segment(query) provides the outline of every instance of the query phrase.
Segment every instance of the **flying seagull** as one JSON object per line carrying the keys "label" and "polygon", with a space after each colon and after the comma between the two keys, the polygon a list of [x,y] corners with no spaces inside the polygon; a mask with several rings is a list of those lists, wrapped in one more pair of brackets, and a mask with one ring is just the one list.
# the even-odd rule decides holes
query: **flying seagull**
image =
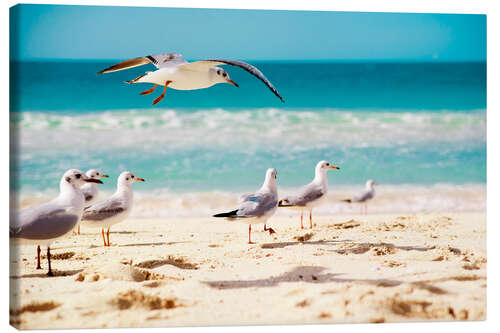
{"label": "flying seagull", "polygon": [[171,53],[163,53],[165,54],[152,55],[126,60],[98,72],[97,74],[109,73],[123,70],[147,64],[153,64],[158,70],[148,72],[132,80],[124,82],[131,84],[136,83],[151,83],[155,85],[151,88],[141,93],[141,95],[146,95],[152,93],[159,85],[164,86],[163,93],[153,101],[153,106],[164,98],[167,86],[177,90],[191,90],[208,88],[218,83],[230,83],[238,88],[238,84],[231,80],[227,72],[223,69],[216,66],[229,65],[239,67],[243,69],[259,79],[283,102],[285,102],[277,90],[265,76],[255,67],[242,61],[234,60],[210,59],[192,62],[188,62],[183,58],[181,54]]}
{"label": "flying seagull", "polygon": [[69,169],[63,176],[60,181],[60,193],[58,197],[51,201],[41,205],[27,208],[14,215],[10,222],[10,238],[14,241],[23,244],[37,244],[37,254],[38,256],[37,269],[41,269],[40,260],[40,245],[47,245],[48,273],[49,276],[53,276],[50,259],[50,246],[54,241],[67,235],[78,225],[83,213],[85,199],[80,187],[87,182],[102,183],[97,179],[93,179],[89,178],[79,170],[73,169]]}
{"label": "flying seagull", "polygon": [[[87,183],[82,186],[81,189],[85,199],[85,206],[88,207],[97,200],[98,195],[99,191],[97,183]],[[91,169],[86,172],[86,176],[93,179],[107,178],[109,176],[94,169]],[[80,225],[78,225],[78,229],[76,234],[80,235]]]}
{"label": "flying seagull", "polygon": [[[101,228],[104,242],[104,246],[110,246],[109,235],[111,226],[121,222],[127,218],[131,212],[133,201],[133,197],[132,184],[137,181],[146,181],[142,178],[139,178],[130,172],[126,171],[121,173],[118,179],[116,192],[109,198],[95,203],[85,209],[83,215],[81,223],[86,227]],[[107,228],[107,243],[104,234],[104,229]]]}
{"label": "flying seagull", "polygon": [[276,211],[278,202],[277,183],[276,184],[277,171],[273,168],[269,168],[266,172],[265,180],[261,188],[257,192],[240,197],[240,202],[237,209],[226,213],[215,214],[214,217],[223,217],[230,221],[235,220],[249,224],[248,239],[248,244],[254,244],[251,240],[251,224],[265,223],[264,224],[264,230],[274,233],[274,230],[265,227],[267,221]]}
{"label": "flying seagull", "polygon": [[[353,197],[349,199],[342,200],[342,201],[350,203],[360,203],[364,204],[364,214],[367,214],[367,206],[366,202],[374,198],[375,194],[375,191],[374,186],[378,184],[372,180],[371,179],[366,182],[364,190]],[[363,206],[361,206],[361,213],[363,213]]]}
{"label": "flying seagull", "polygon": [[310,227],[312,230],[312,209],[320,204],[326,197],[328,190],[328,179],[326,174],[329,169],[339,169],[339,167],[332,165],[326,161],[321,161],[317,163],[315,170],[315,177],[312,182],[302,187],[296,195],[289,196],[279,201],[279,207],[289,208],[299,210],[301,211],[301,229],[303,229],[303,210],[309,210],[310,214]]}

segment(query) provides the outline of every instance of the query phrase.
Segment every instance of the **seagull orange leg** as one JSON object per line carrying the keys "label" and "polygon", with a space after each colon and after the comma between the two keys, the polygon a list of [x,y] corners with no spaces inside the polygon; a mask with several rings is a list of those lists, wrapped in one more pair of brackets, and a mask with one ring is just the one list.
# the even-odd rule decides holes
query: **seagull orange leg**
{"label": "seagull orange leg", "polygon": [[303,224],[303,211],[301,211],[301,229],[304,229]]}
{"label": "seagull orange leg", "polygon": [[264,231],[269,231],[269,234],[272,234],[276,232],[271,228],[267,228],[266,225],[266,224],[264,224]]}
{"label": "seagull orange leg", "polygon": [[312,209],[310,212],[310,229],[314,228],[313,227],[312,220]]}
{"label": "seagull orange leg", "polygon": [[80,225],[78,225],[78,229],[77,234],[80,235]]}
{"label": "seagull orange leg", "polygon": [[100,229],[102,230],[102,235],[104,243],[104,246],[108,246],[107,245],[104,233],[104,228]]}
{"label": "seagull orange leg", "polygon": [[155,84],[152,88],[144,91],[139,94],[141,95],[145,95],[150,94],[157,88],[158,84]]}
{"label": "seagull orange leg", "polygon": [[107,246],[110,246],[109,233],[110,235],[110,226],[107,231]]}
{"label": "seagull orange leg", "polygon": [[51,263],[50,256],[51,258],[50,251],[50,247],[47,247],[47,251],[48,267],[48,271],[47,275],[50,276],[54,276],[54,275],[51,269]]}
{"label": "seagull orange leg", "polygon": [[152,105],[156,105],[158,103],[164,98],[167,87],[172,81],[166,81],[163,92],[160,96],[155,99]]}
{"label": "seagull orange leg", "polygon": [[36,269],[41,269],[40,256],[41,250],[40,245],[38,245],[37,250],[37,265]]}
{"label": "seagull orange leg", "polygon": [[251,224],[249,224],[249,239],[248,244],[256,244],[252,242],[251,241]]}

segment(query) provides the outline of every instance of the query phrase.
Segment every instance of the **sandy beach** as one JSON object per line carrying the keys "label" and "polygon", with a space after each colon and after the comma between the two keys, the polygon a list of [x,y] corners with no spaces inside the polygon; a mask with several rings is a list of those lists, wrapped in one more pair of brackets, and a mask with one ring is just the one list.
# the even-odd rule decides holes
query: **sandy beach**
{"label": "sandy beach", "polygon": [[82,229],[82,235],[68,237],[53,244],[51,251],[53,256],[52,264],[56,277],[46,277],[47,261],[42,259],[43,270],[36,270],[36,246],[16,246],[11,253],[11,324],[20,329],[196,326],[210,325],[387,322],[461,320],[486,320],[486,213],[480,212],[411,214],[393,214],[351,215],[328,215],[315,217],[313,229],[300,230],[298,215],[275,216],[268,222],[278,233],[270,235],[262,230],[262,225],[254,225],[252,238],[256,245],[247,244],[247,225],[210,218],[183,217],[146,219],[132,218],[114,227],[111,232],[111,247],[105,248],[98,229]]}

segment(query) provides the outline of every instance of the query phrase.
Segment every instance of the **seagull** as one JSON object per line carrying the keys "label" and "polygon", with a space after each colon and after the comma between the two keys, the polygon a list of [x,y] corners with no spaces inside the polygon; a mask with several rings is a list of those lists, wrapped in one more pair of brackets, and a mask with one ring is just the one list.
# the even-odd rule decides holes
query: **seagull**
{"label": "seagull", "polygon": [[[109,198],[95,203],[84,209],[83,217],[81,222],[85,227],[101,228],[104,242],[104,246],[110,246],[109,235],[111,226],[123,221],[129,216],[133,202],[133,197],[132,184],[137,181],[146,181],[142,178],[139,178],[130,172],[126,171],[121,173],[118,179],[116,192]],[[107,243],[104,234],[104,228],[107,228]]]}
{"label": "seagull", "polygon": [[159,86],[164,86],[163,93],[153,101],[153,106],[164,98],[167,86],[177,90],[191,90],[208,88],[218,83],[228,83],[238,87],[238,84],[231,80],[227,72],[223,69],[216,66],[229,65],[239,67],[243,69],[259,79],[283,102],[285,102],[277,90],[265,76],[255,67],[245,62],[236,60],[210,59],[192,62],[188,62],[183,58],[181,54],[173,53],[165,53],[161,54],[145,56],[126,60],[98,72],[97,74],[109,73],[123,70],[151,63],[158,69],[154,71],[149,71],[142,75],[132,80],[124,82],[129,84],[140,83],[151,83],[155,85],[151,88],[139,94],[146,95],[151,93]]}
{"label": "seagull", "polygon": [[[378,184],[372,180],[371,179],[366,182],[364,190],[356,195],[350,199],[346,199],[342,200],[342,201],[350,203],[364,203],[364,213],[367,214],[367,206],[366,202],[374,198],[375,194],[375,191],[374,186]],[[363,206],[361,206],[361,212],[363,215]]]}
{"label": "seagull", "polygon": [[[240,202],[237,209],[226,213],[215,214],[214,217],[223,217],[231,221],[236,219],[249,224],[248,239],[248,244],[254,244],[251,240],[251,224],[266,223],[269,218],[274,215],[277,208],[278,200],[277,185],[276,181],[277,175],[277,171],[273,168],[269,168],[266,172],[265,180],[261,188],[257,192],[240,197]],[[267,230],[271,233],[275,232],[271,228],[263,230]]]}
{"label": "seagull", "polygon": [[326,161],[321,161],[317,163],[315,170],[315,177],[312,182],[302,187],[296,195],[285,197],[284,199],[280,200],[278,206],[295,209],[301,211],[301,229],[304,229],[303,224],[303,210],[309,210],[310,214],[310,227],[312,230],[312,209],[320,204],[326,197],[328,190],[328,179],[326,174],[329,169],[340,169],[339,167],[332,165]]}
{"label": "seagull", "polygon": [[[87,183],[82,186],[81,189],[85,199],[85,206],[87,207],[89,206],[97,200],[99,189],[98,190],[98,185],[95,183]],[[91,169],[86,172],[86,176],[93,179],[108,178],[109,176],[94,169]],[[76,234],[80,235],[80,225],[78,225],[78,229]]]}
{"label": "seagull", "polygon": [[10,224],[10,238],[23,244],[37,244],[37,254],[38,256],[37,269],[41,269],[40,260],[40,245],[47,245],[48,273],[49,276],[53,276],[50,259],[50,246],[54,241],[67,235],[72,232],[73,228],[78,225],[83,213],[85,199],[80,187],[87,182],[98,183],[102,183],[100,180],[87,177],[83,172],[75,169],[69,169],[63,176],[60,181],[60,193],[58,197],[51,201],[41,205],[27,208],[22,210],[11,219]]}

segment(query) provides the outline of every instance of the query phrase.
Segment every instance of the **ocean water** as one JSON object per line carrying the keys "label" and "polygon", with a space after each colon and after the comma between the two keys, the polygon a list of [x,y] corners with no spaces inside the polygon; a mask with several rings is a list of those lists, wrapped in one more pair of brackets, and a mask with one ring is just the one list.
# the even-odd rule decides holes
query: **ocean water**
{"label": "ocean water", "polygon": [[15,158],[11,166],[11,190],[20,195],[25,204],[41,201],[56,194],[60,176],[67,168],[97,168],[113,176],[102,187],[105,193],[114,191],[116,177],[122,170],[129,170],[148,181],[135,185],[144,215],[152,215],[151,209],[143,209],[154,198],[168,199],[167,208],[164,200],[158,201],[156,210],[181,215],[187,212],[208,213],[213,210],[234,203],[235,194],[256,190],[262,182],[266,168],[275,167],[278,171],[278,184],[283,194],[312,180],[315,165],[320,159],[328,160],[342,168],[329,173],[331,200],[324,212],[338,212],[344,209],[337,199],[362,188],[365,181],[371,177],[381,184],[378,211],[482,210],[485,206],[486,162],[486,63],[317,63],[253,62],[274,84],[286,101],[282,103],[259,81],[238,68],[225,68],[240,87],[221,85],[199,91],[179,91],[168,89],[164,100],[154,107],[150,104],[161,91],[142,97],[138,93],[151,87],[146,84],[128,85],[122,82],[142,74],[145,68],[102,75],[94,74],[115,62],[68,62],[11,62],[11,125]]}

